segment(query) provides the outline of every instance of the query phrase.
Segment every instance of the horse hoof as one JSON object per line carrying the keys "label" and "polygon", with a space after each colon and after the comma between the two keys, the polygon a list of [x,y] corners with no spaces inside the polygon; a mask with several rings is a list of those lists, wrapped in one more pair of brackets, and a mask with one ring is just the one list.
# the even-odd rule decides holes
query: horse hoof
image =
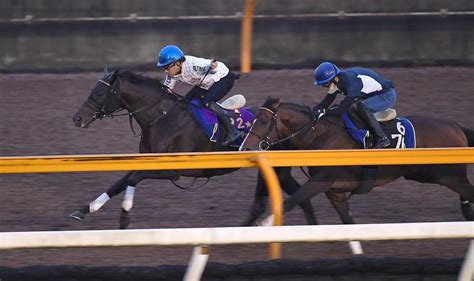
{"label": "horse hoof", "polygon": [[68,216],[71,218],[77,220],[83,220],[85,218],[85,214],[83,212],[79,211],[76,211],[72,213]]}
{"label": "horse hoof", "polygon": [[120,217],[120,229],[127,229],[130,223],[130,220],[129,215],[127,211],[122,210]]}
{"label": "horse hoof", "polygon": [[270,215],[265,218],[261,220],[260,219],[257,223],[257,226],[273,226],[274,224],[274,215]]}
{"label": "horse hoof", "polygon": [[462,213],[465,219],[465,220],[470,221],[474,221],[474,211],[472,207],[472,203],[466,200],[461,202],[461,207]]}

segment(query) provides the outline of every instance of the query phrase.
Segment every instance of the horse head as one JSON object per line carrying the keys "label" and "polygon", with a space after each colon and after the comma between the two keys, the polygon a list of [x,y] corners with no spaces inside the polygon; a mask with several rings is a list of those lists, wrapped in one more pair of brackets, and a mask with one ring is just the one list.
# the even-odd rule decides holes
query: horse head
{"label": "horse head", "polygon": [[119,92],[120,83],[120,79],[118,79],[118,70],[116,70],[110,75],[106,66],[104,70],[103,76],[96,84],[88,97],[79,108],[72,118],[76,127],[86,128],[93,122],[113,113],[123,109],[123,105],[116,96]]}
{"label": "horse head", "polygon": [[254,119],[253,125],[250,130],[239,149],[240,151],[249,150],[267,150],[272,147],[283,149],[288,149],[288,141],[292,141],[295,136],[305,133],[315,126],[316,121],[312,120],[310,107],[291,103],[282,103],[280,98],[269,97],[259,109]]}
{"label": "horse head", "polygon": [[277,119],[278,117],[277,111],[281,103],[281,98],[268,97],[264,104],[260,107],[259,107],[254,119],[252,126],[249,132],[241,145],[239,149],[240,151],[251,150],[267,150],[270,146],[273,141],[278,139]]}

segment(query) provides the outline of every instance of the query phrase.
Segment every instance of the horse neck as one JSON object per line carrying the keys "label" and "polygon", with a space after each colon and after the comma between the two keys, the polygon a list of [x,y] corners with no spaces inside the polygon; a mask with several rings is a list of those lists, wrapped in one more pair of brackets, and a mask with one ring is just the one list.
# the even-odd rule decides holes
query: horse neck
{"label": "horse neck", "polygon": [[146,87],[139,89],[136,84],[132,84],[125,80],[122,80],[121,91],[120,95],[127,111],[132,114],[135,119],[142,129],[143,130],[157,119],[162,118],[179,102],[175,96],[165,93],[161,88],[153,89]]}
{"label": "horse neck", "polygon": [[304,109],[299,110],[297,105],[289,104],[283,104],[278,111],[278,118],[283,126],[278,126],[279,139],[284,139],[295,133],[297,133],[292,139],[299,137],[306,134],[305,130],[298,133],[303,127],[308,126],[308,130],[310,125],[311,120],[309,114],[302,110]]}
{"label": "horse neck", "polygon": [[[312,123],[311,117],[306,113],[300,110],[288,108],[287,113],[282,115],[280,110],[279,113],[280,119],[285,128],[285,129],[280,132],[279,138],[282,139],[296,133],[291,139],[291,149],[312,149],[323,148],[329,145],[328,137],[337,133],[338,125],[336,125],[337,121],[333,118],[329,119],[325,117],[321,118],[316,124]],[[301,128],[301,132],[297,133]]]}

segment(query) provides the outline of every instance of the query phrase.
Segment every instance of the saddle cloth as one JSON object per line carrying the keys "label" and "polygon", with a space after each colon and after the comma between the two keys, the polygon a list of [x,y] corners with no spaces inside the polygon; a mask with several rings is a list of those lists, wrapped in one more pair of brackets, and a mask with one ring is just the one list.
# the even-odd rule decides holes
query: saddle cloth
{"label": "saddle cloth", "polygon": [[[383,122],[379,122],[382,129],[386,134],[390,140],[390,145],[388,148],[404,149],[405,148],[416,148],[416,138],[414,126],[409,120],[403,117],[397,117],[395,119]],[[369,148],[370,136],[369,131],[365,127],[362,122],[355,117],[345,112],[341,117],[349,133],[355,141],[365,148]]]}
{"label": "saddle cloth", "polygon": [[[220,130],[218,120],[216,115],[214,112],[203,107],[202,106],[199,99],[193,99],[190,103],[190,107],[192,111],[195,118],[198,122],[208,137],[210,141],[215,142],[219,139]],[[227,110],[227,115],[230,119],[235,128],[241,132],[241,137],[231,144],[231,146],[240,146],[243,141],[243,139],[249,131],[252,125],[254,114],[248,110],[244,108],[239,108],[241,109]]]}

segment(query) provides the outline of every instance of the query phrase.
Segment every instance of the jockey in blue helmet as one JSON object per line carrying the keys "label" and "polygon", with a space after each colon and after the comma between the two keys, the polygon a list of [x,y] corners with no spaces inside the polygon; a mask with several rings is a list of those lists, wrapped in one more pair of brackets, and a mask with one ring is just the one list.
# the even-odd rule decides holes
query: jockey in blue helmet
{"label": "jockey in blue helmet", "polygon": [[216,113],[218,120],[225,128],[227,132],[227,138],[221,143],[225,146],[230,144],[239,138],[240,134],[236,128],[232,125],[223,108],[216,103],[229,93],[233,86],[238,76],[229,70],[225,64],[219,61],[212,59],[199,58],[194,56],[186,55],[177,46],[169,45],[161,49],[157,64],[158,67],[163,68],[167,75],[163,84],[171,90],[173,89],[178,80],[194,87],[186,94],[186,99],[190,100],[195,97],[199,97],[203,106]]}
{"label": "jockey in blue helmet", "polygon": [[[377,73],[369,69],[360,67],[355,67],[343,70],[339,69],[336,65],[330,62],[323,62],[315,69],[315,80],[314,84],[324,87],[327,91],[327,95],[314,109],[313,114],[318,117],[322,115],[333,116],[338,116],[348,111],[352,105],[358,115],[367,126],[369,130],[374,136],[372,148],[384,148],[390,145],[390,141],[386,135],[382,130],[374,115],[375,112],[383,111],[394,105],[396,98],[396,92],[392,82],[383,78]],[[340,105],[334,108],[329,108],[339,92],[345,96]]]}

